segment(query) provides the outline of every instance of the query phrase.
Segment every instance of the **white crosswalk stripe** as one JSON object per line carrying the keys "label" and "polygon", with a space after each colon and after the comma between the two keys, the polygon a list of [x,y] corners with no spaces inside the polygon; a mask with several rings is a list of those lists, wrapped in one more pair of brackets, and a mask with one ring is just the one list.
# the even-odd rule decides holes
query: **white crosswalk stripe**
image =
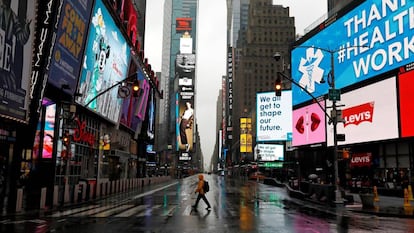
{"label": "white crosswalk stripe", "polygon": [[155,205],[150,208],[147,208],[141,213],[135,216],[140,217],[147,216],[151,216],[153,211],[161,207],[161,205]]}
{"label": "white crosswalk stripe", "polygon": [[52,217],[64,217],[73,214],[85,211],[85,210],[89,210],[98,207],[98,205],[93,205],[89,206],[78,208],[68,210],[60,212],[60,211],[49,216]]}
{"label": "white crosswalk stripe", "polygon": [[[175,204],[165,206],[163,205],[151,205],[115,204],[110,204],[102,206],[98,205],[92,205],[54,213],[48,216],[53,218],[60,217],[92,217],[99,218],[112,217],[119,218],[136,217],[157,216],[164,217],[176,215],[187,216],[191,216],[193,211],[191,205],[186,205],[182,206]],[[237,211],[232,210],[234,211],[230,211],[231,215],[237,216]],[[205,211],[200,209],[199,211]]]}
{"label": "white crosswalk stripe", "polygon": [[137,206],[128,210],[118,214],[113,217],[129,217],[134,215],[138,213],[147,208],[147,206],[145,205],[141,205]]}
{"label": "white crosswalk stripe", "polygon": [[93,209],[92,209],[82,212],[72,215],[73,216],[79,217],[86,216],[90,216],[96,214],[100,212],[105,211],[112,208],[116,206],[117,205],[112,204],[110,205],[108,205],[101,207]]}
{"label": "white crosswalk stripe", "polygon": [[121,205],[123,206],[119,206],[115,208],[113,208],[111,209],[94,215],[91,217],[108,217],[114,214],[125,210],[128,209],[132,208],[135,205]]}

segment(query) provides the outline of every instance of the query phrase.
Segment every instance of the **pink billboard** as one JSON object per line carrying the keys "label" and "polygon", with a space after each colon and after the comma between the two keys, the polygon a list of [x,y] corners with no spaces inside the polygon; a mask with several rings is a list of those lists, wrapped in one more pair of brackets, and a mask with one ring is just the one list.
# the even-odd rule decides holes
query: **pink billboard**
{"label": "pink billboard", "polygon": [[309,105],[293,111],[293,121],[292,132],[293,130],[292,146],[299,146],[326,142],[326,135],[325,130],[326,126],[325,121],[325,112],[321,107],[325,108],[324,101],[319,102],[320,106],[316,103]]}

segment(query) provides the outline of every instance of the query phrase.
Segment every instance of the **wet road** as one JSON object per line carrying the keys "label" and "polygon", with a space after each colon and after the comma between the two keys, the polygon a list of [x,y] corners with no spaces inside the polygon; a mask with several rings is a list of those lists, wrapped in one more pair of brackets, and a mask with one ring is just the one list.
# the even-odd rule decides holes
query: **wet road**
{"label": "wet road", "polygon": [[34,232],[38,233],[49,232],[86,232],[90,233],[115,232],[123,233],[130,232],[138,233],[143,232],[237,232],[348,232],[414,232],[414,219],[387,218],[354,213],[321,206],[314,207],[309,205],[304,206],[297,202],[290,200],[284,189],[276,187],[259,184],[253,181],[237,180],[214,175],[205,175],[210,185],[210,191],[207,196],[213,208],[209,211],[205,209],[205,204],[201,199],[197,211],[191,208],[196,198],[194,192],[197,181],[197,175],[161,186],[156,186],[154,190],[140,193],[132,192],[64,210],[29,214],[13,218],[9,217],[0,219],[0,232]]}

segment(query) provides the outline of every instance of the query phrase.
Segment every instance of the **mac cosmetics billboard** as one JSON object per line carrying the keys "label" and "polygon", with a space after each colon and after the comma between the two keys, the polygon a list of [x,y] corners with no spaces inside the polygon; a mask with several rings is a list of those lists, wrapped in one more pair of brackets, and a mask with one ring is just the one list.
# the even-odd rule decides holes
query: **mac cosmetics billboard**
{"label": "mac cosmetics billboard", "polygon": [[[339,141],[337,145],[342,145],[392,139],[399,137],[398,122],[396,83],[396,78],[392,77],[387,79],[353,91],[342,94],[340,102],[337,102],[338,105],[345,105],[339,109],[342,109],[342,116],[344,123],[337,123],[337,130],[338,134],[345,134],[345,141]],[[328,146],[333,146],[333,129],[332,125],[328,125],[327,136]],[[332,102],[328,101],[326,106],[332,106]]]}
{"label": "mac cosmetics billboard", "polygon": [[297,146],[313,144],[318,143],[324,143],[326,140],[326,128],[325,121],[326,123],[325,110],[325,101],[320,101],[318,106],[318,103],[314,103],[310,105],[297,109],[293,111],[293,129],[292,146]]}
{"label": "mac cosmetics billboard", "polygon": [[[321,82],[322,79],[327,80],[333,64],[335,72],[334,76],[336,88],[339,89],[370,78],[405,65],[414,62],[414,38],[412,21],[414,8],[412,1],[400,0],[367,0],[346,14],[329,25],[324,29],[301,44],[297,44],[291,55],[292,78],[308,91],[316,97],[326,94],[329,88],[328,82]],[[293,106],[311,99],[307,93],[297,86],[292,86],[293,96]],[[333,59],[333,63],[331,66],[331,54]]]}
{"label": "mac cosmetics billboard", "polygon": [[285,90],[280,97],[276,96],[275,92],[257,93],[256,96],[257,103],[256,108],[257,117],[256,118],[256,141],[282,141],[291,140],[292,134],[292,92]]}
{"label": "mac cosmetics billboard", "polygon": [[83,65],[79,83],[78,92],[83,95],[77,99],[77,102],[93,111],[114,122],[118,122],[121,109],[122,99],[118,98],[118,91],[116,87],[97,97],[99,94],[105,91],[116,83],[127,77],[128,65],[130,57],[130,49],[123,35],[110,14],[101,0],[97,0],[92,13],[92,18],[89,30],[88,41],[86,47]]}

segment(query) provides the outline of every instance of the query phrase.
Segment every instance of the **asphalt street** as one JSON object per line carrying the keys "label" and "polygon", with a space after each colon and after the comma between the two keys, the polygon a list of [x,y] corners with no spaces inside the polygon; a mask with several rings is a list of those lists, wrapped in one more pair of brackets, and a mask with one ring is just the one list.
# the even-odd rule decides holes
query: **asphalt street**
{"label": "asphalt street", "polygon": [[395,216],[382,216],[353,208],[325,206],[290,198],[287,194],[285,188],[276,187],[241,179],[235,179],[214,175],[204,175],[210,184],[211,191],[206,194],[212,206],[212,210],[205,210],[205,204],[202,200],[196,210],[192,208],[196,198],[194,192],[197,182],[197,175],[178,180],[173,180],[160,184],[151,186],[139,191],[133,191],[90,202],[80,205],[67,206],[63,208],[46,211],[25,212],[15,215],[1,216],[0,221],[0,232],[78,232],[98,233],[107,232],[231,232],[360,232],[414,232],[414,219]]}

